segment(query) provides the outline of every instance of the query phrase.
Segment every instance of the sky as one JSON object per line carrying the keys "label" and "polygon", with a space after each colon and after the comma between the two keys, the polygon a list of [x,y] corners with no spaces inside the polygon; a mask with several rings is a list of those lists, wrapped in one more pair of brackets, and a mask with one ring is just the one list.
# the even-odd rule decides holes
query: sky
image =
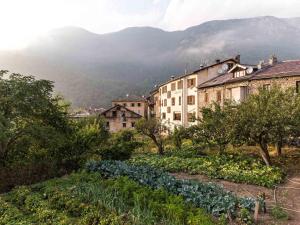
{"label": "sky", "polygon": [[212,20],[220,19],[243,18],[260,16],[295,17],[300,17],[300,0],[192,0],[0,0],[0,49],[16,49],[25,47],[37,37],[44,34],[53,29],[68,26],[76,26],[81,27],[95,33],[105,33],[117,31],[127,27],[138,26],[148,26],[157,27],[169,31],[180,30]]}

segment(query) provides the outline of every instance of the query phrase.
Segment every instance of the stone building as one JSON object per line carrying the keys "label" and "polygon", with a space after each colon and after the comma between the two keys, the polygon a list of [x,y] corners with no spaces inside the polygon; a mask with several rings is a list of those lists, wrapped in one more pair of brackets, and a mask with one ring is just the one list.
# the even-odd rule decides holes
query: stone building
{"label": "stone building", "polygon": [[135,126],[136,121],[143,117],[147,118],[148,114],[148,101],[143,97],[135,96],[131,95],[131,96],[127,95],[126,97],[118,99],[113,100],[112,103],[112,107],[105,111],[100,114],[106,119],[106,125],[110,132],[115,132],[119,131],[123,129],[133,129]]}
{"label": "stone building", "polygon": [[225,100],[231,100],[238,103],[246,99],[249,94],[257,93],[259,87],[269,89],[272,85],[276,85],[285,88],[291,87],[298,91],[300,87],[300,60],[294,60],[278,62],[276,57],[272,56],[268,63],[260,62],[258,66],[252,65],[237,65],[240,69],[227,71],[228,73],[218,76],[199,85],[198,86],[199,112],[203,106],[204,107],[210,106],[213,101],[218,102],[222,105]]}

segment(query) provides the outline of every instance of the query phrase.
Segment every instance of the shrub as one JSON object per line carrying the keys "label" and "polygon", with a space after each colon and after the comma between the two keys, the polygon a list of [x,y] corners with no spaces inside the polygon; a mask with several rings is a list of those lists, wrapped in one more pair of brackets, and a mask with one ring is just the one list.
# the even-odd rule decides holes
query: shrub
{"label": "shrub", "polygon": [[163,188],[171,193],[182,196],[187,202],[191,202],[196,206],[204,209],[211,214],[218,216],[224,213],[230,212],[234,215],[236,214],[239,205],[250,210],[253,210],[255,204],[254,199],[248,198],[239,198],[219,186],[212,183],[203,183],[185,180],[178,180],[174,177],[160,170],[147,166],[139,166],[131,165],[128,163],[117,161],[101,161],[97,162],[93,161],[87,164],[86,168],[90,171],[98,172],[104,176],[110,177],[127,176],[141,184],[149,186],[156,189]]}
{"label": "shrub", "polygon": [[135,140],[133,131],[127,130],[123,130],[118,133],[114,134],[110,139],[107,144],[101,147],[98,152],[101,156],[102,159],[107,160],[126,160],[130,158],[132,154],[133,151],[137,148],[141,146],[141,143]]}
{"label": "shrub", "polygon": [[270,213],[272,217],[278,220],[286,220],[290,217],[288,215],[280,206],[276,205],[271,208],[271,212]]}

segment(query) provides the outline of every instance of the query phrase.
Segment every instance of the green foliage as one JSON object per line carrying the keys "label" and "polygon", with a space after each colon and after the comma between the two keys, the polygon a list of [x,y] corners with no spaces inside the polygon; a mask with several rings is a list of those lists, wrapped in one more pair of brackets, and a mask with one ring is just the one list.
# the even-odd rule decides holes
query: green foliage
{"label": "green foliage", "polygon": [[254,224],[254,220],[250,212],[248,212],[250,211],[244,208],[242,208],[239,213],[239,215],[238,220],[244,225],[252,225]]}
{"label": "green foliage", "polygon": [[192,132],[192,136],[200,143],[204,142],[211,146],[218,145],[220,153],[223,153],[227,145],[232,141],[233,137],[233,133],[232,124],[234,121],[235,116],[235,112],[230,104],[226,103],[221,107],[219,104],[215,103],[210,107],[201,109],[202,116],[199,120],[199,124],[194,126],[190,128],[190,132]]}
{"label": "green foliage", "polygon": [[131,179],[141,184],[149,186],[155,189],[163,188],[169,192],[183,197],[188,202],[192,203],[196,206],[204,209],[211,214],[218,216],[224,213],[232,212],[232,215],[236,215],[239,206],[252,210],[253,210],[255,204],[254,199],[248,198],[238,198],[230,192],[226,191],[220,186],[210,183],[203,183],[186,180],[179,180],[165,172],[145,165],[139,166],[131,165],[128,163],[117,161],[98,161],[100,162],[90,161],[86,167],[88,171],[98,172],[104,176],[111,177],[127,176]]}
{"label": "green foliage", "polygon": [[270,213],[272,217],[278,220],[288,220],[289,216],[288,216],[287,212],[284,211],[280,206],[276,205],[272,207]]}
{"label": "green foliage", "polygon": [[19,74],[11,74],[7,79],[2,77],[8,71],[1,71],[0,74],[0,156],[0,166],[8,164],[13,161],[15,157],[26,157],[26,153],[30,150],[42,148],[51,149],[59,148],[63,141],[64,134],[68,132],[68,124],[66,111],[67,106],[61,104],[61,97],[52,97],[53,86],[52,82],[45,80],[36,80],[30,76],[23,76]]}
{"label": "green foliage", "polygon": [[260,145],[262,157],[267,165],[271,164],[268,148],[268,144],[276,143],[282,146],[283,142],[293,133],[299,135],[293,131],[299,130],[300,102],[300,96],[295,94],[293,89],[284,90],[275,86],[270,89],[271,90],[259,89],[259,93],[251,95],[237,107],[237,113],[239,116],[235,119],[234,128],[235,138],[237,142],[247,143],[248,142],[254,142]]}
{"label": "green foliage", "polygon": [[157,147],[158,151],[159,154],[162,155],[164,154],[164,146],[165,138],[163,134],[167,129],[166,128],[160,121],[154,118],[147,119],[143,118],[144,119],[140,119],[136,124],[136,130],[143,135],[144,135],[150,138]]}
{"label": "green foliage", "polygon": [[172,131],[171,137],[173,144],[177,149],[181,149],[182,148],[182,144],[183,140],[184,139],[188,137],[188,133],[187,129],[182,126],[175,126],[174,129],[173,133]]}
{"label": "green foliage", "polygon": [[262,162],[256,159],[248,157],[236,155],[225,155],[211,156],[192,158],[184,158],[176,156],[160,157],[153,155],[145,155],[147,156],[140,155],[131,159],[130,162],[135,165],[142,165],[146,164],[156,168],[160,168],[170,172],[186,172],[192,174],[203,174],[208,176],[211,178],[215,178],[228,180],[236,182],[254,184],[268,187],[272,187],[282,181],[283,177],[282,171],[276,167],[268,167],[262,164]]}
{"label": "green foliage", "polygon": [[185,203],[182,197],[170,194],[161,189],[153,190],[147,187],[141,185],[125,177],[120,177],[116,179],[103,180],[98,174],[91,174],[82,173],[80,174],[73,174],[66,178],[55,179],[29,187],[22,187],[0,197],[0,224],[78,224],[87,225],[98,224],[107,225],[132,224],[143,225],[158,224],[167,225],[172,224],[176,225],[187,224],[195,225],[197,224],[210,225],[215,224],[210,216],[203,212],[203,210],[193,207],[189,204]]}
{"label": "green foliage", "polygon": [[106,145],[102,145],[98,152],[101,156],[102,159],[109,160],[126,160],[130,158],[132,154],[135,149],[141,146],[140,142],[136,141],[133,131],[129,130],[124,130],[115,134],[109,139],[107,144]]}

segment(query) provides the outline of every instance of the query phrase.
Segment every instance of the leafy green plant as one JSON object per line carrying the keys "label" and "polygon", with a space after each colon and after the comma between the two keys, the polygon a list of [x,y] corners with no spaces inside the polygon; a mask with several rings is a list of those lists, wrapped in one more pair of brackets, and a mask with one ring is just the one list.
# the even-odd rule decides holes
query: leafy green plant
{"label": "leafy green plant", "polygon": [[276,205],[272,207],[270,213],[272,217],[278,220],[287,220],[289,217],[287,213],[288,212],[286,212],[278,205]]}
{"label": "leafy green plant", "polygon": [[204,209],[211,214],[218,216],[224,213],[231,212],[234,216],[237,212],[238,206],[244,207],[250,210],[253,210],[255,204],[254,199],[248,198],[239,198],[215,184],[211,183],[203,183],[186,180],[179,180],[172,176],[158,169],[149,166],[143,165],[138,166],[119,161],[90,161],[86,167],[88,171],[98,172],[104,176],[110,177],[127,176],[141,184],[149,186],[156,189],[163,188],[169,192],[177,195],[181,195],[187,202],[191,202],[196,206]]}
{"label": "leafy green plant", "polygon": [[255,184],[268,187],[272,187],[282,181],[283,177],[283,172],[279,168],[266,166],[256,159],[237,155],[227,155],[209,156],[193,158],[185,158],[174,156],[159,157],[155,155],[140,155],[131,159],[130,162],[135,165],[142,165],[146,164],[154,167],[163,169],[169,172],[186,172],[192,174],[203,174],[213,178],[223,179],[243,183]]}

